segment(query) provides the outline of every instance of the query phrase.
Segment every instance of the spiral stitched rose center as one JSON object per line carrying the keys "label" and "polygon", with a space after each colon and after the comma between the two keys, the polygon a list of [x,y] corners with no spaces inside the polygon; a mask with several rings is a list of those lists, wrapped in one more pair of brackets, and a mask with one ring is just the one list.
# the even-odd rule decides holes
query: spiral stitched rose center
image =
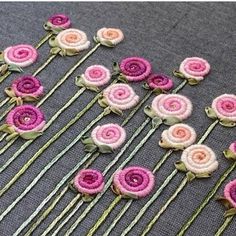
{"label": "spiral stitched rose center", "polygon": [[104,38],[109,39],[115,39],[119,37],[119,33],[117,31],[107,30],[108,31],[104,31],[102,34]]}
{"label": "spiral stitched rose center", "polygon": [[65,36],[65,40],[69,43],[75,43],[80,41],[81,39],[81,37],[77,34],[68,34]]}
{"label": "spiral stitched rose center", "polygon": [[236,106],[234,102],[230,101],[223,101],[221,105],[224,110],[228,112],[234,112],[236,110]]}
{"label": "spiral stitched rose center", "polygon": [[194,63],[189,63],[189,69],[193,71],[199,72],[202,71],[206,69],[206,65],[205,67],[204,63],[200,63],[192,62]]}
{"label": "spiral stitched rose center", "polygon": [[192,159],[195,163],[204,164],[202,163],[207,163],[209,159],[209,156],[203,151],[195,151],[192,155]]}
{"label": "spiral stitched rose center", "polygon": [[177,101],[172,101],[166,100],[164,104],[165,109],[171,111],[177,111],[181,108],[181,104]]}
{"label": "spiral stitched rose center", "polygon": [[94,69],[89,71],[89,76],[92,78],[98,78],[102,76],[103,74],[103,72],[102,71],[97,69]]}

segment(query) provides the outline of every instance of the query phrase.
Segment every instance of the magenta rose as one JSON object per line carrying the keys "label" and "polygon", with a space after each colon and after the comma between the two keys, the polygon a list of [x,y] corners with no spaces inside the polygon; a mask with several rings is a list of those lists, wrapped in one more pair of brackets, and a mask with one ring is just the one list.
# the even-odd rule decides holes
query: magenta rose
{"label": "magenta rose", "polygon": [[232,207],[236,208],[236,179],[232,181],[227,184],[224,189],[224,195],[225,199],[227,199],[232,206]]}
{"label": "magenta rose", "polygon": [[173,88],[173,82],[170,77],[167,76],[163,74],[152,74],[148,77],[147,82],[147,83],[151,89],[158,89],[158,88],[162,90],[167,91]]}
{"label": "magenta rose", "polygon": [[71,22],[68,16],[67,16],[63,14],[57,14],[52,16],[48,19],[48,23],[49,22],[52,29],[59,28],[66,29],[70,27],[71,26]]}

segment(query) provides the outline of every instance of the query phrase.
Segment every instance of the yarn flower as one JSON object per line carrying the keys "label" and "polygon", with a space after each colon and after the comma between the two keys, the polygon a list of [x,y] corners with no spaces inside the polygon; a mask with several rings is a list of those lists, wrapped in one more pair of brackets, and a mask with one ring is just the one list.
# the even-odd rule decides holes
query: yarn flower
{"label": "yarn flower", "polygon": [[224,189],[224,196],[222,197],[217,197],[217,200],[221,202],[227,209],[228,210],[224,213],[224,217],[228,217],[231,216],[236,215],[236,179],[235,179],[226,184],[226,185]]}
{"label": "yarn flower", "polygon": [[116,194],[123,195],[124,197],[135,198],[135,199],[142,198],[148,195],[152,190],[154,186],[155,180],[155,178],[151,171],[148,170],[148,169],[137,166],[131,166],[133,167],[129,167],[122,170],[118,170],[114,175],[113,180],[113,189]]}
{"label": "yarn flower", "polygon": [[16,102],[18,106],[19,105],[22,105],[23,101],[34,101],[38,100],[39,97],[42,96],[43,92],[43,86],[42,86],[40,81],[35,77],[31,75],[24,75],[13,81],[12,86],[5,89],[6,94],[11,98],[10,102]]}
{"label": "yarn flower", "polygon": [[99,91],[99,86],[102,86],[106,84],[110,81],[111,77],[110,71],[105,67],[101,65],[91,65],[93,66],[89,66],[85,71],[85,73],[80,76],[76,77],[76,85],[81,87],[85,87],[91,90]]}
{"label": "yarn flower", "polygon": [[113,70],[114,70],[113,75],[117,75],[121,80],[129,81],[133,82],[145,80],[150,74],[151,72],[151,65],[146,59],[139,57],[130,57],[123,59],[120,63],[120,65],[117,64],[119,63],[114,63]]}
{"label": "yarn flower", "polygon": [[164,148],[173,148],[179,150],[179,149],[183,149],[193,144],[196,140],[197,135],[194,129],[188,125],[184,124],[175,124],[168,129],[163,131],[161,135],[161,140],[159,141],[159,145]]}
{"label": "yarn flower", "polygon": [[25,139],[33,139],[37,137],[42,134],[43,129],[45,125],[45,120],[44,115],[40,109],[34,106],[30,105],[22,105],[16,107],[9,112],[6,118],[6,124],[2,125],[1,128],[2,131],[12,134],[8,137],[12,138],[18,135]]}
{"label": "yarn flower", "polygon": [[63,14],[56,14],[52,16],[51,16],[48,20],[46,24],[44,24],[44,26],[45,30],[50,31],[54,31],[52,32],[57,33],[61,31],[70,27],[71,26],[71,22],[68,16],[67,16]]}
{"label": "yarn flower", "polygon": [[93,169],[83,169],[79,171],[75,177],[73,183],[74,188],[85,196],[91,196],[95,195],[99,193],[103,190],[104,186],[104,178],[101,172]]}
{"label": "yarn flower", "polygon": [[110,123],[112,124],[106,124],[101,126],[97,126],[92,132],[91,134],[91,138],[84,139],[83,141],[85,145],[86,151],[95,151],[97,148],[100,152],[105,153],[109,153],[118,148],[123,144],[126,138],[126,133],[123,127],[122,127],[117,124],[116,124]]}
{"label": "yarn flower", "polygon": [[26,67],[32,64],[37,60],[38,54],[36,49],[30,45],[25,44],[21,44],[19,45],[11,46],[5,49],[4,52],[0,53],[0,61],[2,65],[0,67],[0,74],[3,75],[8,71],[21,72],[22,72],[22,68]]}
{"label": "yarn flower", "polygon": [[167,76],[163,74],[151,74],[148,78],[147,80],[147,84],[144,84],[148,87],[146,88],[155,89],[159,89],[163,91],[168,91],[173,88],[174,85],[173,82],[170,77]]}
{"label": "yarn flower", "polygon": [[51,37],[49,41],[50,46],[52,46],[51,52],[52,54],[56,54],[58,53],[63,56],[73,56],[77,54],[81,51],[88,49],[90,45],[90,43],[87,38],[87,36],[83,31],[76,29],[70,28],[72,29],[67,29],[62,31],[55,37]]}
{"label": "yarn flower", "polygon": [[223,94],[213,100],[211,108],[207,107],[206,110],[206,112],[209,117],[214,119],[217,118],[221,121],[220,122],[222,125],[231,127],[236,125],[236,95],[232,94]]}
{"label": "yarn flower", "polygon": [[120,29],[112,28],[102,28],[97,31],[97,36],[94,38],[96,42],[108,47],[113,47],[118,44],[122,41],[123,41],[124,37],[123,33]]}
{"label": "yarn flower", "polygon": [[182,164],[184,164],[184,168],[188,171],[192,172],[194,174],[198,177],[207,177],[218,168],[218,162],[216,158],[216,156],[212,149],[205,145],[195,144],[197,145],[192,145],[184,150],[182,154],[181,159]]}
{"label": "yarn flower", "polygon": [[228,149],[223,152],[226,158],[229,159],[236,161],[236,141],[235,141],[232,143],[231,144]]}
{"label": "yarn flower", "polygon": [[102,98],[99,100],[99,104],[103,107],[105,107],[109,106],[111,111],[115,113],[120,115],[122,114],[122,110],[126,110],[131,108],[135,106],[138,102],[139,101],[139,97],[132,88],[132,87],[126,84],[120,83],[116,84],[111,85],[104,90]]}
{"label": "yarn flower", "polygon": [[144,110],[146,114],[152,118],[158,117],[159,119],[163,120],[164,123],[168,125],[172,125],[186,119],[191,115],[192,111],[192,104],[190,100],[186,97],[182,95],[174,94],[159,94],[161,95],[156,96],[153,101],[151,107],[147,106],[146,106]]}
{"label": "yarn flower", "polygon": [[205,59],[197,57],[190,57],[192,58],[187,58],[180,64],[179,71],[174,71],[174,74],[179,77],[189,80],[190,84],[196,84],[200,81],[204,79],[204,75],[205,76],[209,73],[210,69],[210,65]]}

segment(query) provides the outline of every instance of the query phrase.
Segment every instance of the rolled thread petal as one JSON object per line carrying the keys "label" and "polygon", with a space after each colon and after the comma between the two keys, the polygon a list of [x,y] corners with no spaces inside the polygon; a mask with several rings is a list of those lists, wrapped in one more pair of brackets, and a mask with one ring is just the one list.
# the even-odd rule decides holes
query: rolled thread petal
{"label": "rolled thread petal", "polygon": [[151,89],[155,89],[159,88],[165,91],[168,91],[173,88],[174,85],[173,82],[170,77],[167,76],[163,74],[152,74],[148,77],[147,82],[148,84]]}
{"label": "rolled thread petal", "polygon": [[236,208],[236,179],[231,181],[225,186],[224,191],[224,197],[229,201],[232,206],[232,207]]}
{"label": "rolled thread petal", "polygon": [[122,40],[123,42],[124,36],[123,32],[119,29],[113,28],[102,28],[97,31],[97,37],[100,43],[102,44],[107,42],[108,40],[112,45],[116,45],[119,44]]}
{"label": "rolled thread petal", "polygon": [[48,22],[52,23],[51,24],[51,26],[53,29],[62,28],[66,29],[70,27],[71,26],[71,22],[68,16],[67,16],[63,14],[56,14],[52,16],[48,19]]}

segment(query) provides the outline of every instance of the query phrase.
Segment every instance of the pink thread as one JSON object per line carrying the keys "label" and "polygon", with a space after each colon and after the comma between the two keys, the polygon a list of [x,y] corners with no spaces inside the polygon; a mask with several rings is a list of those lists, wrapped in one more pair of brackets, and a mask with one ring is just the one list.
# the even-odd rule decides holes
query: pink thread
{"label": "pink thread", "polygon": [[225,186],[224,191],[224,196],[231,204],[235,209],[236,207],[236,179],[232,181],[231,181]]}
{"label": "pink thread", "polygon": [[117,124],[105,124],[107,125],[98,126],[92,131],[91,136],[91,137],[95,144],[99,146],[102,145],[106,145],[112,148],[112,149],[116,149],[121,146],[124,142],[126,138],[126,133],[123,127],[122,127]]}
{"label": "pink thread", "polygon": [[42,86],[40,81],[35,77],[31,75],[26,75],[22,76],[17,78],[19,79],[14,80],[12,84],[12,89],[17,97],[21,97],[23,98],[27,96],[37,97],[42,96],[43,92],[43,86]]}
{"label": "pink thread", "polygon": [[118,84],[114,84],[108,87],[104,90],[103,95],[107,101],[110,106],[123,110],[125,110],[133,107],[137,104],[139,100],[139,96],[137,96],[133,89],[129,85],[120,83]]}
{"label": "pink thread", "polygon": [[93,65],[89,67],[88,67],[85,72],[83,76],[82,74],[83,81],[86,85],[99,86],[105,85],[106,84],[110,81],[111,77],[110,71],[105,67],[101,65]]}
{"label": "pink thread", "polygon": [[188,118],[191,115],[192,111],[192,104],[190,100],[186,97],[182,95],[174,94],[161,94],[157,96],[153,100],[152,104],[152,108],[154,112],[155,112],[157,116],[163,119],[170,117],[175,117],[181,119],[179,120],[184,120]]}
{"label": "pink thread", "polygon": [[232,152],[236,154],[236,141],[232,143],[229,148]]}
{"label": "pink thread", "polygon": [[218,118],[222,119],[226,119],[236,122],[236,95],[232,94],[223,94],[213,100],[212,104],[212,108],[213,108]]}
{"label": "pink thread", "polygon": [[177,124],[170,126],[170,128],[166,130],[163,131],[161,136],[162,140],[159,143],[160,146],[166,148],[178,148],[176,149],[180,148],[178,147],[185,148],[193,144],[196,140],[197,135],[196,134],[195,130],[193,128],[186,124]]}
{"label": "pink thread", "polygon": [[132,197],[132,195],[137,196],[135,197],[141,198],[147,196],[152,190],[154,186],[155,180],[155,178],[151,171],[148,170],[148,169],[137,166],[131,166],[133,167],[129,167],[122,170],[118,170],[114,175],[113,180],[114,187],[119,190],[120,194]]}
{"label": "pink thread", "polygon": [[102,28],[97,31],[97,37],[100,43],[106,43],[108,40],[111,44],[115,45],[119,44],[124,38],[123,32],[119,29],[113,28]]}
{"label": "pink thread", "polygon": [[192,57],[190,58],[186,58],[180,65],[179,71],[187,78],[193,78],[197,80],[203,80],[205,75],[207,75],[208,74],[210,70],[210,66],[208,62],[202,58],[196,57]]}
{"label": "pink thread", "polygon": [[93,195],[99,193],[103,190],[104,186],[104,178],[101,172],[93,169],[82,169],[84,170],[80,170],[74,179],[74,187],[80,192],[84,194]]}
{"label": "pink thread", "polygon": [[77,52],[88,49],[90,45],[90,43],[87,38],[87,36],[83,31],[76,29],[74,29],[70,28],[72,29],[67,29],[62,31],[56,36],[55,41],[61,49],[69,50],[73,50]]}
{"label": "pink thread", "polygon": [[155,89],[159,88],[165,91],[167,91],[173,88],[174,85],[173,82],[170,77],[167,76],[163,74],[152,74],[148,77],[147,82],[148,84],[151,89]]}
{"label": "pink thread", "polygon": [[132,82],[145,80],[150,74],[151,72],[151,65],[146,59],[139,57],[129,57],[124,59],[123,59],[120,64],[120,69],[122,74],[126,77],[128,81],[132,81]]}
{"label": "pink thread", "polygon": [[30,105],[22,105],[16,107],[9,112],[6,118],[6,123],[10,126],[18,133],[23,133],[35,131],[42,131],[42,130],[45,125],[45,120],[44,115],[40,109],[34,106]]}
{"label": "pink thread", "polygon": [[50,22],[52,26],[52,28],[56,29],[57,28],[61,28],[66,29],[70,27],[71,26],[71,22],[68,16],[67,16],[63,14],[58,14],[51,16],[48,20],[48,22]]}
{"label": "pink thread", "polygon": [[37,60],[38,54],[36,49],[30,45],[25,44],[21,44],[19,45],[11,46],[5,49],[4,52],[4,59],[7,64],[13,64],[15,65],[23,68],[28,66],[32,64]]}
{"label": "pink thread", "polygon": [[207,173],[211,173],[217,169],[218,167],[218,162],[216,158],[216,156],[212,149],[205,145],[201,145],[197,144],[198,145],[192,145],[184,150],[181,157],[181,160],[185,165],[187,169],[188,170],[196,174]]}

